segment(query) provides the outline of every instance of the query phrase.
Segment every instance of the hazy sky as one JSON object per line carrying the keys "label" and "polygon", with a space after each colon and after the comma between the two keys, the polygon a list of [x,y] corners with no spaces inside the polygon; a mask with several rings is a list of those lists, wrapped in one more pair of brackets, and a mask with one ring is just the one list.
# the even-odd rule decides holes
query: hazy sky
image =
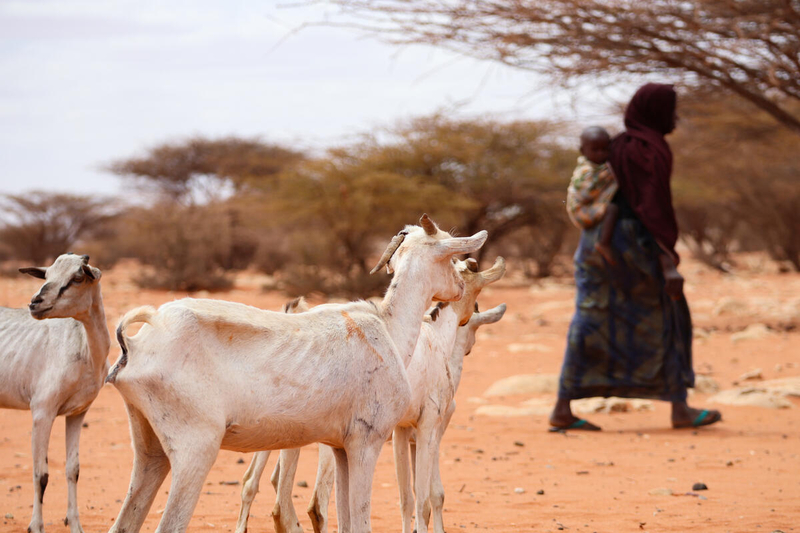
{"label": "hazy sky", "polygon": [[330,9],[323,6],[285,7],[270,1],[155,0],[0,0],[0,194],[38,189],[86,193],[119,193],[120,180],[100,168],[113,160],[139,155],[148,147],[194,135],[258,137],[302,148],[317,148],[343,143],[357,134],[405,117],[447,109],[464,116],[487,112],[502,118],[562,117],[595,120],[610,103],[609,95],[589,90],[575,111],[573,95],[547,88],[535,75],[425,47],[392,47],[362,37],[351,30],[314,26],[292,33],[302,23],[322,20]]}

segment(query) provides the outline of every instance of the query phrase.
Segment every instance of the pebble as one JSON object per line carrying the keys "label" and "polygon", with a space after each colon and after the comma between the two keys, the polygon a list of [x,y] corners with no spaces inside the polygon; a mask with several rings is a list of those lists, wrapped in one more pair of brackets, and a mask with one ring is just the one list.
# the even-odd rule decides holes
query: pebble
{"label": "pebble", "polygon": [[656,495],[669,496],[673,495],[673,490],[668,488],[654,488],[656,489],[651,489],[649,492],[650,495]]}
{"label": "pebble", "polygon": [[239,458],[237,461],[237,464],[244,464],[245,462],[243,458]]}
{"label": "pebble", "polygon": [[525,444],[521,441],[514,441],[514,444],[515,446],[524,447]]}
{"label": "pebble", "polygon": [[542,489],[540,489],[537,491],[537,495],[544,495],[545,493],[546,492]]}
{"label": "pebble", "polygon": [[303,480],[297,482],[297,486],[303,488],[307,488],[308,486],[308,485],[307,481]]}
{"label": "pebble", "polygon": [[518,487],[514,489],[514,492],[517,494],[523,494],[525,491],[525,489],[520,487]]}
{"label": "pebble", "polygon": [[708,488],[706,484],[699,482],[694,484],[693,483],[692,489],[693,491],[708,490]]}
{"label": "pebble", "polygon": [[5,516],[6,519],[13,519],[14,517],[12,513],[6,513]]}

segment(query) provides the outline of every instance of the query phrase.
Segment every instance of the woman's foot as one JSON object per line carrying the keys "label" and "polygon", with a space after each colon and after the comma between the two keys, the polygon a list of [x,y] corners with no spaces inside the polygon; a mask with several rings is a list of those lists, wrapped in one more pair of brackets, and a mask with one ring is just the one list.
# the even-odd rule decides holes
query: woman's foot
{"label": "woman's foot", "polygon": [[611,265],[617,265],[613,257],[613,253],[612,248],[608,245],[603,243],[597,242],[594,246],[595,250]]}
{"label": "woman's foot", "polygon": [[673,428],[691,428],[704,426],[713,424],[720,421],[722,417],[721,413],[716,410],[690,408],[685,402],[673,402],[672,417],[672,424]]}
{"label": "woman's foot", "polygon": [[549,431],[553,432],[570,430],[601,431],[600,427],[593,424],[584,419],[577,418],[572,414],[569,400],[565,400],[559,399],[556,404],[549,420],[551,427]]}

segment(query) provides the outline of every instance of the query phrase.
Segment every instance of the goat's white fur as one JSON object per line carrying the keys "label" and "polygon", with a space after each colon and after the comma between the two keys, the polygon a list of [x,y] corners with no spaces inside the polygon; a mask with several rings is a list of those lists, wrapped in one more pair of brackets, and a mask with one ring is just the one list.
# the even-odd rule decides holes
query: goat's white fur
{"label": "goat's white fur", "polygon": [[[444,495],[438,469],[438,449],[440,441],[455,408],[454,396],[460,379],[464,356],[474,344],[474,332],[478,325],[471,328],[458,326],[469,320],[477,297],[484,286],[497,280],[505,273],[505,262],[499,258],[490,270],[479,273],[471,271],[464,262],[458,262],[458,269],[466,284],[465,293],[461,300],[435,311],[435,320],[427,319],[423,325],[412,359],[407,371],[412,391],[412,401],[403,419],[395,429],[393,439],[397,474],[400,491],[404,532],[409,533],[414,502],[408,465],[409,439],[415,438],[414,454],[416,469],[417,518],[431,513],[428,494],[432,494],[436,532],[443,531],[441,513]],[[283,450],[272,478],[277,494],[273,515],[276,533],[303,533],[290,498],[299,450]],[[333,485],[332,456],[325,445],[320,444],[318,473],[314,492],[307,510],[316,533],[327,532],[327,503]],[[258,452],[243,477],[242,504],[236,529],[236,533],[246,533],[249,510],[258,488],[258,481],[266,464],[268,452]],[[417,531],[426,531],[427,517],[425,523],[417,526]],[[468,331],[472,332],[468,342]]]}
{"label": "goat's white fur", "polygon": [[34,497],[32,518],[28,530],[32,533],[44,533],[42,510],[43,497],[49,478],[47,460],[48,444],[53,423],[57,416],[65,416],[66,438],[66,475],[68,487],[68,505],[65,523],[69,524],[71,533],[82,533],[77,502],[77,482],[79,474],[79,438],[84,416],[101,389],[108,370],[107,358],[110,342],[100,288],[100,271],[88,265],[88,257],[64,253],[49,267],[32,267],[19,270],[46,280],[33,298],[29,309],[0,308],[0,408],[31,410],[33,420],[32,441]]}
{"label": "goat's white fur", "polygon": [[[334,446],[337,469],[337,507],[340,532],[364,533],[370,531],[370,501],[372,477],[381,447],[411,401],[406,370],[419,334],[421,320],[431,300],[459,300],[465,288],[451,261],[453,255],[473,252],[485,243],[486,232],[458,239],[434,227],[431,234],[413,225],[404,230],[405,237],[389,261],[396,274],[381,304],[358,302],[322,305],[300,315],[271,312],[231,302],[186,299],[168,303],[148,313],[134,310],[123,318],[117,332],[128,352],[125,367],[116,366],[109,377],[123,397],[128,411],[134,451],[134,462],[129,491],[111,532],[137,533],[168,470],[172,468],[172,483],[157,533],[185,532],[207,475],[220,448],[244,452],[298,447],[318,441]],[[146,323],[134,337],[125,338],[123,332],[133,314]]]}

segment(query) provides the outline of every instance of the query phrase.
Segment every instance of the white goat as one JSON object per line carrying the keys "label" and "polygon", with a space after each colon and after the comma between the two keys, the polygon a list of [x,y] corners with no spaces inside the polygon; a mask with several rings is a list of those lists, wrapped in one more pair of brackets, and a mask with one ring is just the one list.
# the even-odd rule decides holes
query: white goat
{"label": "white goat", "polygon": [[[172,468],[172,485],[157,533],[185,532],[207,475],[220,448],[242,452],[294,448],[320,441],[334,447],[337,470],[337,513],[341,532],[364,533],[370,531],[370,501],[372,478],[381,447],[407,408],[411,393],[405,370],[419,335],[421,320],[431,300],[454,301],[462,297],[464,286],[453,265],[452,256],[478,250],[487,239],[485,230],[471,237],[455,238],[437,228],[425,214],[420,221],[422,227],[408,226],[395,236],[374,271],[387,264],[396,274],[381,304],[362,302],[322,305],[302,314],[284,314],[224,301],[184,299],[163,305],[160,309],[138,308],[124,315],[117,330],[123,352],[107,379],[121,392],[128,411],[134,451],[134,462],[129,492],[111,532],[137,533],[168,470]],[[134,322],[146,323],[133,338],[125,338],[123,331]]]}
{"label": "white goat", "polygon": [[88,264],[89,256],[66,254],[58,257],[50,267],[22,267],[19,271],[47,281],[32,299],[28,309],[0,308],[0,408],[23,409],[32,411],[32,446],[34,491],[33,514],[28,529],[29,533],[41,533],[45,530],[42,514],[43,497],[49,479],[47,455],[51,429],[56,416],[65,415],[66,424],[66,474],[68,486],[68,510],[64,522],[70,526],[71,533],[82,533],[77,502],[77,483],[79,475],[79,438],[84,416],[101,389],[108,370],[107,358],[110,342],[104,311],[99,280],[101,276],[100,270]]}
{"label": "white goat", "polygon": [[[480,326],[497,322],[502,318],[506,310],[506,304],[501,304],[481,314],[476,310],[466,325],[458,328],[456,339],[449,361],[449,367],[454,389],[457,390],[462,374],[464,357],[469,354],[476,341],[476,331]],[[434,519],[434,533],[444,533],[443,514],[444,490],[440,475],[438,450],[441,439],[455,411],[456,401],[452,400],[446,415],[437,431],[439,438],[436,448],[437,452],[433,456],[433,461],[431,476],[431,489],[429,500],[423,503],[422,520],[427,526],[432,508]],[[410,479],[406,476],[406,488],[400,487],[401,493],[405,492],[410,502]],[[417,456],[416,443],[411,441],[411,458]],[[419,509],[419,493],[416,493],[418,505]],[[412,459],[412,469],[416,464]],[[415,472],[415,479],[420,475]],[[417,511],[417,517],[421,516]]]}
{"label": "white goat", "polygon": [[[407,371],[412,391],[412,402],[394,434],[397,475],[401,490],[401,502],[404,524],[410,525],[413,501],[410,497],[410,481],[408,469],[408,455],[410,430],[417,428],[417,442],[423,443],[414,450],[417,465],[416,489],[419,505],[427,504],[434,464],[438,470],[438,446],[454,406],[453,400],[460,376],[464,353],[454,354],[458,326],[470,320],[477,297],[485,286],[499,279],[505,273],[505,261],[499,257],[493,267],[483,272],[477,272],[477,261],[457,262],[457,267],[466,285],[463,298],[448,306],[437,306],[423,325],[412,359]],[[277,498],[272,512],[276,533],[302,533],[291,499],[291,491],[299,453],[299,449],[283,450],[272,476]],[[315,531],[319,533],[327,531],[327,504],[333,483],[332,455],[324,444],[320,444],[318,473],[314,493],[307,509]],[[258,452],[254,457],[243,478],[242,502],[236,533],[244,533],[247,529],[247,520],[269,452]],[[459,374],[454,383],[453,371]],[[448,411],[441,408],[452,404]]]}

